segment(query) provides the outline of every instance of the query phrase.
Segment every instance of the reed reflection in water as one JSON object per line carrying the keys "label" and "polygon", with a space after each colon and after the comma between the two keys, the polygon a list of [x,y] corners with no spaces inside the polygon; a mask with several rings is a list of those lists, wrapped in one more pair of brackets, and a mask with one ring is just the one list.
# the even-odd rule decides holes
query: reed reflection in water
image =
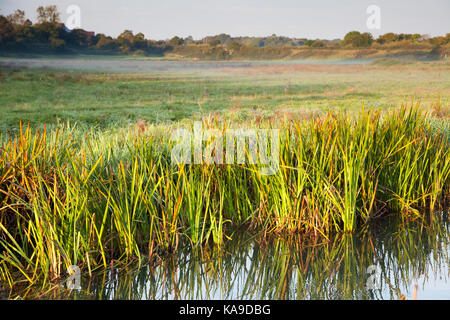
{"label": "reed reflection in water", "polygon": [[369,230],[357,235],[341,235],[326,243],[305,242],[299,239],[263,241],[257,236],[236,235],[221,251],[204,249],[186,252],[165,258],[158,266],[146,266],[138,270],[110,270],[88,279],[83,278],[80,292],[74,291],[64,298],[85,299],[269,299],[412,299],[413,289],[417,284],[417,299],[450,299],[449,267],[450,233],[447,213],[442,220],[432,222],[431,226],[421,223],[392,226],[391,221],[374,230]]}

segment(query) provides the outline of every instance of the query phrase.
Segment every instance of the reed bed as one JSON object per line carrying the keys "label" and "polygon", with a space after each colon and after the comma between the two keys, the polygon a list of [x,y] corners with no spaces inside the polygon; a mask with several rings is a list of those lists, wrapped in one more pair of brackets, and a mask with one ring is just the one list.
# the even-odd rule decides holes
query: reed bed
{"label": "reed bed", "polygon": [[[262,175],[257,165],[172,164],[171,153],[174,142],[169,139],[169,129],[162,127],[119,134],[87,131],[67,126],[50,132],[41,132],[21,127],[18,133],[2,142],[0,160],[0,279],[12,286],[19,283],[31,284],[52,282],[64,276],[69,266],[76,265],[90,273],[114,265],[139,264],[189,246],[195,247],[208,244],[220,247],[232,236],[235,230],[244,228],[281,237],[292,235],[328,239],[336,233],[353,233],[386,214],[398,215],[402,220],[418,219],[443,207],[450,192],[449,174],[450,168],[448,133],[431,125],[426,115],[417,108],[404,108],[382,115],[376,110],[363,110],[355,117],[342,113],[329,113],[324,117],[307,120],[285,121],[279,124],[279,170],[273,175]],[[204,122],[204,127],[213,127],[222,132],[227,125],[213,120]]]}

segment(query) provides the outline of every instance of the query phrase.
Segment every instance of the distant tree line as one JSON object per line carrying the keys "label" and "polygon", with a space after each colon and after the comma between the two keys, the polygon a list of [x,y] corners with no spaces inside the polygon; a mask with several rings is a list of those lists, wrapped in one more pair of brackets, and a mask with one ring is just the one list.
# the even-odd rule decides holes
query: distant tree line
{"label": "distant tree line", "polygon": [[28,19],[25,18],[25,12],[17,9],[14,13],[7,16],[0,15],[0,50],[5,51],[70,53],[84,50],[88,50],[92,52],[107,53],[139,54],[146,55],[153,54],[162,55],[164,51],[171,50],[170,45],[165,41],[157,41],[147,40],[141,32],[135,35],[130,30],[126,30],[116,38],[80,29],[74,29],[70,30],[61,22],[60,15],[55,6],[37,7],[37,22],[33,23]]}
{"label": "distant tree line", "polygon": [[370,33],[364,32],[352,31],[346,34],[344,39],[327,40],[283,37],[274,34],[267,37],[232,37],[226,34],[206,37],[200,40],[194,40],[191,36],[184,38],[176,36],[169,40],[154,41],[146,39],[143,33],[133,34],[132,30],[125,30],[116,38],[80,29],[69,30],[61,21],[57,6],[37,7],[37,23],[27,20],[23,10],[18,10],[7,16],[0,15],[0,52],[34,52],[77,53],[83,51],[88,51],[92,53],[150,55],[163,55],[168,52],[185,56],[201,58],[226,59],[234,57],[263,58],[282,58],[289,55],[293,48],[325,48],[332,49],[385,47],[394,46],[407,47],[416,44],[425,44],[432,46],[435,50],[450,43],[450,32],[445,36],[431,37],[418,34],[400,34],[388,33],[380,36],[375,40]]}

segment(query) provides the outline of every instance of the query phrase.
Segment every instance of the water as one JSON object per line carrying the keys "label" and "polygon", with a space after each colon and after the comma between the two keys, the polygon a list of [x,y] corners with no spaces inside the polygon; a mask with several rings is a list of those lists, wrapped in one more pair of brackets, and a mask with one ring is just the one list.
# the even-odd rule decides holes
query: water
{"label": "water", "polygon": [[91,278],[82,277],[80,291],[54,293],[52,298],[79,299],[191,299],[200,300],[213,299],[388,299],[413,298],[415,285],[417,288],[417,299],[450,299],[449,261],[450,245],[450,229],[447,217],[444,221],[434,222],[431,229],[418,223],[393,226],[389,223],[358,235],[342,235],[326,243],[297,239],[289,241],[262,241],[244,234],[234,236],[221,252],[217,250],[200,250],[196,252],[189,250],[167,258],[158,266],[147,266],[134,270],[108,270]]}

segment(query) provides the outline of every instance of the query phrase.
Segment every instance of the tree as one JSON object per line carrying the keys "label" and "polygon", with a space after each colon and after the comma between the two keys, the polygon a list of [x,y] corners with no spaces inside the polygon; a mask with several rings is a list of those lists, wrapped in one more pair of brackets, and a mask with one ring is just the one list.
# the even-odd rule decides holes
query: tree
{"label": "tree", "polygon": [[411,40],[414,42],[418,42],[420,40],[421,36],[420,34],[413,34]]}
{"label": "tree", "polygon": [[22,10],[17,9],[14,13],[7,16],[8,21],[13,24],[22,25],[25,23],[25,12]]}
{"label": "tree", "polygon": [[144,34],[140,32],[141,33],[136,34],[134,38],[135,41],[144,41],[145,39],[145,38]]}
{"label": "tree", "polygon": [[97,35],[98,40],[96,44],[96,47],[99,49],[103,49],[107,50],[108,49],[113,49],[117,48],[117,42],[116,42],[110,37],[108,37],[103,34],[98,34],[100,35]]}
{"label": "tree", "polygon": [[194,42],[194,40],[192,36],[189,36],[185,38],[184,41],[185,44],[189,44]]}
{"label": "tree", "polygon": [[345,45],[357,46],[358,43],[361,36],[361,33],[357,31],[351,31],[346,34],[343,41]]}
{"label": "tree", "polygon": [[0,15],[0,45],[5,45],[10,41],[14,39],[15,34],[13,25],[9,22],[7,18],[2,15]]}
{"label": "tree", "polygon": [[219,39],[215,39],[213,40],[212,40],[208,42],[211,47],[214,47],[222,43],[221,42]]}
{"label": "tree", "polygon": [[377,42],[381,44],[393,42],[398,40],[398,36],[391,32],[392,33],[387,33],[378,37]]}
{"label": "tree", "polygon": [[217,35],[212,38],[220,41],[220,45],[221,44],[227,45],[232,42],[231,36],[227,34],[224,33]]}
{"label": "tree", "polygon": [[343,42],[344,45],[349,45],[353,47],[366,47],[370,46],[373,42],[373,36],[369,33],[361,33],[357,31],[351,31],[345,35]]}
{"label": "tree", "polygon": [[53,49],[61,50],[65,48],[66,44],[64,40],[57,38],[51,38],[50,41],[50,47]]}
{"label": "tree", "polygon": [[432,38],[428,41],[431,41],[429,42],[435,46],[441,46],[446,44],[447,42],[447,38],[445,37],[440,36]]}
{"label": "tree", "polygon": [[119,35],[118,39],[121,44],[123,44],[132,45],[132,44],[134,41],[134,36],[132,31],[130,30],[125,30]]}
{"label": "tree", "polygon": [[316,48],[323,47],[325,46],[325,42],[321,40],[307,40],[304,44],[307,46]]}
{"label": "tree", "polygon": [[70,44],[80,47],[86,47],[90,45],[91,36],[84,30],[82,29],[73,29],[69,34]]}
{"label": "tree", "polygon": [[325,47],[325,45],[324,41],[319,40],[315,40],[311,45],[311,47],[317,48],[321,47]]}
{"label": "tree", "polygon": [[360,46],[365,47],[370,47],[372,44],[374,40],[372,34],[367,32],[366,32],[361,35],[361,39]]}
{"label": "tree", "polygon": [[50,22],[51,23],[60,23],[60,15],[55,5],[51,5],[45,7],[41,6],[37,8],[38,19],[38,23]]}
{"label": "tree", "polygon": [[146,50],[148,47],[148,42],[145,38],[144,34],[143,33],[139,33],[134,36],[134,48],[138,50]]}
{"label": "tree", "polygon": [[232,41],[229,45],[228,47],[231,51],[235,52],[240,50],[242,46],[241,45],[240,43],[236,41]]}
{"label": "tree", "polygon": [[174,36],[173,38],[169,40],[168,44],[171,46],[179,46],[184,44],[184,40],[181,38],[177,36]]}
{"label": "tree", "polygon": [[15,44],[18,48],[20,47],[25,48],[36,40],[35,31],[35,30],[32,26],[27,23],[28,19],[23,25],[14,25],[15,37],[14,36]]}
{"label": "tree", "polygon": [[120,50],[124,53],[131,53],[134,45],[134,36],[132,31],[130,30],[125,30],[118,36],[117,41],[120,47]]}

